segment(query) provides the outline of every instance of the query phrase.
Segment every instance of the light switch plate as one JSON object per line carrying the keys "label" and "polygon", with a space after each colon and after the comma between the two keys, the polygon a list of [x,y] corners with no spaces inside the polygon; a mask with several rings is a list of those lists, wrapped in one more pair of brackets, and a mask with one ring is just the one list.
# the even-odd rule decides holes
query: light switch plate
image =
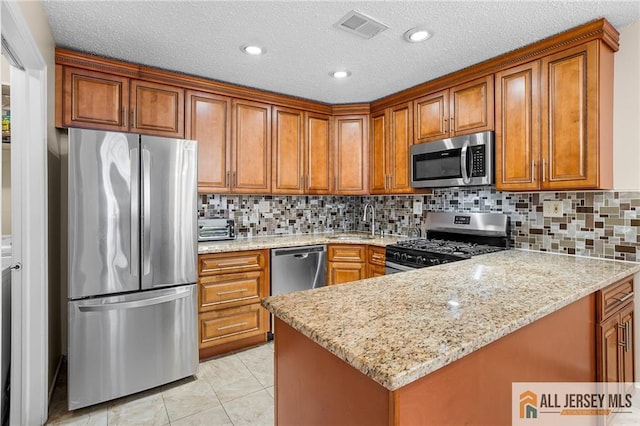
{"label": "light switch plate", "polygon": [[544,200],[543,203],[543,217],[563,217],[563,205],[562,201],[556,200]]}
{"label": "light switch plate", "polygon": [[422,213],[423,207],[423,203],[420,201],[414,201],[413,206],[413,214],[417,215],[421,215]]}

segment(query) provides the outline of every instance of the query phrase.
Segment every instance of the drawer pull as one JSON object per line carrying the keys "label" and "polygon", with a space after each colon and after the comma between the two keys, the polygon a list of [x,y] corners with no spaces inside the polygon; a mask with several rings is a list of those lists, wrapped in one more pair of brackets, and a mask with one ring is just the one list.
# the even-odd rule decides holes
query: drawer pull
{"label": "drawer pull", "polygon": [[625,294],[622,298],[614,297],[611,298],[621,303],[622,303],[628,300],[634,296],[634,294],[635,293],[632,292]]}
{"label": "drawer pull", "polygon": [[217,328],[218,331],[224,330],[237,327],[241,327],[246,325],[249,323],[245,321],[245,322],[238,323],[226,326],[222,326]]}
{"label": "drawer pull", "polygon": [[232,290],[217,292],[217,295],[220,296],[236,293],[240,293],[244,292],[248,290],[247,288],[244,288],[240,289]]}

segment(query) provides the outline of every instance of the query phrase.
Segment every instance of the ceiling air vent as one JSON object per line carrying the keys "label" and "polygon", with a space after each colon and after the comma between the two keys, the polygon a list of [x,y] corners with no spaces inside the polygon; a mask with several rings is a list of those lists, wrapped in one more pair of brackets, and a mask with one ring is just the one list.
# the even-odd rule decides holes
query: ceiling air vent
{"label": "ceiling air vent", "polygon": [[352,10],[337,22],[334,26],[345,31],[355,34],[366,39],[370,39],[385,30],[389,28],[389,27],[381,23],[370,17],[356,11]]}

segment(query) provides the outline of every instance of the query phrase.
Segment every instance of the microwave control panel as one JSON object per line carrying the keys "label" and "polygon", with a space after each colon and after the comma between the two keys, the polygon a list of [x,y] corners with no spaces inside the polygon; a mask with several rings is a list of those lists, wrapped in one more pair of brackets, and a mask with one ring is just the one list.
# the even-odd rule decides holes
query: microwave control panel
{"label": "microwave control panel", "polygon": [[470,147],[471,155],[471,170],[470,177],[482,177],[486,176],[485,163],[485,146],[480,145]]}

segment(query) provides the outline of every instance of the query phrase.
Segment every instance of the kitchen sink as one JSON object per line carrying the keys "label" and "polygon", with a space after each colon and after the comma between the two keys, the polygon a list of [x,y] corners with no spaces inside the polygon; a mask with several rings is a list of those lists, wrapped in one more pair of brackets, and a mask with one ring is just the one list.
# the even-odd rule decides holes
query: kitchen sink
{"label": "kitchen sink", "polygon": [[377,238],[375,236],[367,235],[358,236],[338,235],[334,235],[336,236],[332,236],[328,237],[328,239],[333,240],[364,240],[373,239]]}

